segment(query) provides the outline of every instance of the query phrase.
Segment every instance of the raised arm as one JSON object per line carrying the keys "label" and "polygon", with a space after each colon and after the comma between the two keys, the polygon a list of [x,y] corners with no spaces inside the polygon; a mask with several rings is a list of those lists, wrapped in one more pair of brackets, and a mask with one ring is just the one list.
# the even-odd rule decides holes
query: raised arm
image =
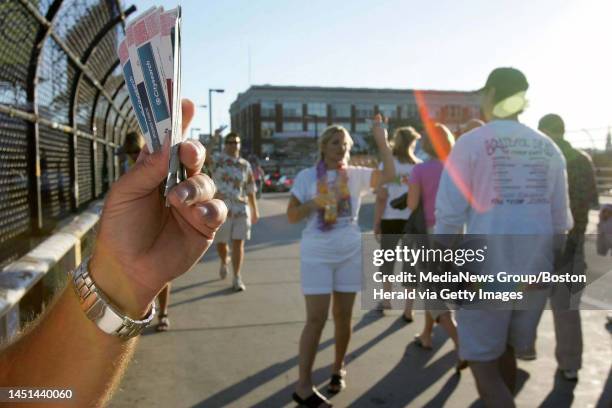
{"label": "raised arm", "polygon": [[[204,160],[205,150],[199,142],[187,141],[181,145],[180,158],[187,169],[189,178],[174,188],[168,197],[172,208],[166,208],[158,192],[160,183],[166,178],[169,146],[165,145],[162,151],[151,154],[143,152],[134,167],[114,184],[107,196],[89,269],[92,280],[119,312],[135,319],[140,319],[147,315],[157,294],[169,281],[190,269],[212,243],[215,232],[225,219],[227,210],[223,202],[211,199],[216,189],[211,180],[200,172]],[[0,353],[0,387],[21,386],[72,389],[74,406],[104,406],[116,387],[135,347],[136,339],[127,340],[105,333],[86,317],[71,283],[61,293],[45,314],[19,338]],[[183,101],[183,126],[187,127],[194,113],[193,103]]]}
{"label": "raised arm", "polygon": [[392,153],[387,140],[387,130],[384,128],[381,114],[377,114],[374,119],[373,133],[376,144],[381,157],[383,168],[379,175],[375,174],[378,172],[373,172],[372,178],[370,183],[372,188],[377,188],[378,183],[383,184],[392,181],[395,177],[395,170]]}

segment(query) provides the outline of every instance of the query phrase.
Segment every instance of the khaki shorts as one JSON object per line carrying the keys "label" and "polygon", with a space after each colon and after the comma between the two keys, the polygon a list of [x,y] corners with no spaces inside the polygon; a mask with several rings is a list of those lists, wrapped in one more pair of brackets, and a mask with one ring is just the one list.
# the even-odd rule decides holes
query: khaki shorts
{"label": "khaki shorts", "polygon": [[228,217],[225,222],[220,228],[215,235],[215,243],[228,243],[233,240],[249,240],[251,233],[251,224],[248,216],[241,216],[237,217]]}

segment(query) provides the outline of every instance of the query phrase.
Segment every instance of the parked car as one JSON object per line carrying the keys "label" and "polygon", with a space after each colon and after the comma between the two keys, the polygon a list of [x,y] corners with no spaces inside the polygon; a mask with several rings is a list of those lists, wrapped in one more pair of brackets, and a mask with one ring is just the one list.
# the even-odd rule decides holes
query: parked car
{"label": "parked car", "polygon": [[292,188],[296,172],[294,168],[289,168],[277,171],[267,174],[264,179],[263,188],[263,192],[288,192]]}

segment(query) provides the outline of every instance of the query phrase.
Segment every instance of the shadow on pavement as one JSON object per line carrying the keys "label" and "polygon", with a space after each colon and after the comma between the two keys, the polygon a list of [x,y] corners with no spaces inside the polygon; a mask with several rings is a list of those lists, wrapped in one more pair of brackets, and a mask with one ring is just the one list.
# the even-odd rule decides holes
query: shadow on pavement
{"label": "shadow on pavement", "polygon": [[199,296],[188,299],[174,303],[170,304],[168,308],[172,308],[181,305],[191,303],[202,300],[216,297],[223,296],[231,295],[236,293],[232,287],[226,287],[221,289]]}
{"label": "shadow on pavement", "polygon": [[[347,354],[346,361],[348,372],[348,380],[350,383],[350,365],[352,361],[363,355],[386,337],[391,335],[401,328],[405,327],[406,323],[401,318],[395,320],[386,329],[364,344],[355,350]],[[294,391],[296,385],[296,381],[293,382],[264,400],[252,405],[254,407],[263,408],[273,406],[285,406],[291,399],[291,395]],[[326,390],[320,386],[329,382],[332,365],[330,364],[313,371],[313,383],[318,385],[322,392]],[[366,326],[370,322],[377,320],[381,313],[376,311],[371,311],[364,315],[361,321],[355,327],[355,331]],[[333,398],[333,395],[327,394],[328,398]],[[329,341],[333,344],[333,340]]]}
{"label": "shadow on pavement", "polygon": [[[605,385],[603,389],[600,397],[596,406],[598,408],[607,408],[612,407],[612,368],[611,368]],[[607,325],[610,326],[612,325]]]}
{"label": "shadow on pavement", "polygon": [[[516,383],[515,392],[512,394],[516,397],[524,386],[531,375],[526,371],[519,368],[518,370],[517,368]],[[486,408],[483,402],[479,399],[471,404],[469,408]]]}
{"label": "shadow on pavement", "polygon": [[546,397],[540,406],[542,408],[570,408],[574,399],[574,390],[577,384],[577,382],[568,381],[564,379],[559,371],[556,371],[553,388],[549,394]]}
{"label": "shadow on pavement", "polygon": [[[445,334],[438,325],[434,330],[434,342],[432,350],[424,350],[412,342],[407,346],[404,353],[395,366],[388,373],[350,405],[354,407],[371,406],[406,406],[441,378],[445,373],[454,368],[457,361],[454,351],[448,352],[430,364],[431,359],[447,340]],[[452,393],[458,384],[459,375],[456,380],[449,380],[445,385],[443,390],[427,404],[431,407],[442,406]]]}
{"label": "shadow on pavement", "polygon": [[[230,386],[208,397],[194,406],[203,408],[212,406],[216,407],[225,406],[247,394],[257,388],[294,368],[298,366],[298,357],[296,356],[281,362],[276,363],[252,375],[246,379]],[[254,406],[284,406],[290,399],[295,383],[276,393],[272,396]],[[383,317],[378,313],[372,313],[370,312],[363,315],[354,327],[354,333],[362,330]],[[318,384],[328,378],[330,365],[313,373],[313,380]],[[328,339],[320,344],[318,350],[320,351],[334,345],[334,339]],[[386,330],[387,335],[401,327],[394,322],[392,331]],[[331,321],[327,324],[333,324]]]}
{"label": "shadow on pavement", "polygon": [[171,294],[175,294],[183,291],[211,283],[213,282],[220,281],[220,279],[209,279],[211,280],[206,280],[189,285],[178,287],[173,286],[171,289]]}

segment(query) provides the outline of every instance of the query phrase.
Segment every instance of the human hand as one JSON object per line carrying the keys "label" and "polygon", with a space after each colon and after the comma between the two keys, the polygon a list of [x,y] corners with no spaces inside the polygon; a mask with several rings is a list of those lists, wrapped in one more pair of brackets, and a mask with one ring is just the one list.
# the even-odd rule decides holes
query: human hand
{"label": "human hand", "polygon": [[383,118],[381,114],[376,114],[374,118],[373,125],[373,132],[374,138],[376,142],[379,147],[383,144],[387,144],[387,132],[386,125],[388,121],[386,118],[383,122]]}
{"label": "human hand", "polygon": [[374,231],[374,235],[377,242],[380,243],[382,233],[381,226],[380,222],[376,222],[373,229]]}
{"label": "human hand", "polygon": [[321,194],[317,196],[312,200],[318,209],[319,208],[325,208],[326,206],[334,204],[336,200],[334,194],[330,193],[324,193],[326,194]]}
{"label": "human hand", "polygon": [[[228,210],[221,200],[213,199],[216,189],[211,179],[200,172],[205,158],[205,149],[198,141],[186,140],[180,146],[180,159],[187,170],[188,179],[182,182],[171,190],[168,196],[170,207],[165,207],[165,199],[160,194],[160,184],[167,176],[169,149],[169,143],[165,144],[162,150],[151,154],[144,149],[134,167],[113,185],[107,197],[100,221],[99,230],[90,264],[90,272],[97,285],[121,311],[134,318],[140,318],[145,315],[157,294],[168,282],[189,270],[210,246],[216,231],[225,220]],[[194,114],[194,104],[187,100],[182,100],[183,132],[187,128]]]}
{"label": "human hand", "polygon": [[252,211],[251,214],[251,224],[253,225],[257,223],[259,219],[259,215],[258,211]]}

